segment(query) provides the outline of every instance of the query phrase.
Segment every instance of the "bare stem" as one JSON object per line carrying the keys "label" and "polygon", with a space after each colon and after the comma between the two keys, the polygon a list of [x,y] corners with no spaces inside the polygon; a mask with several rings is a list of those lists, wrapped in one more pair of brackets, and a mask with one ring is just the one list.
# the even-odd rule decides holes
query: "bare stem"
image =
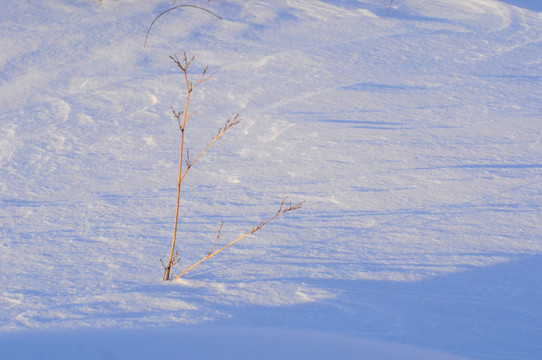
{"label": "bare stem", "polygon": [[260,222],[258,225],[253,227],[252,230],[238,237],[219,249],[213,252],[209,252],[209,254],[185,270],[180,274],[173,279],[174,280],[178,279],[198,265],[207,260],[213,257],[222,251],[239,241],[253,234],[264,227],[265,225],[287,212],[301,208],[304,201],[294,205],[290,204],[288,207],[284,208],[284,204],[287,198],[286,196],[282,201],[280,205],[279,210],[272,216],[265,221]]}
{"label": "bare stem", "polygon": [[212,246],[210,252],[209,250],[208,255],[209,257],[212,253],[217,242],[220,237],[221,232],[223,225],[223,221],[222,221],[218,230],[217,233],[215,240]]}
{"label": "bare stem", "polygon": [[193,60],[193,56],[189,61],[185,51],[184,58],[181,62],[176,55],[170,57],[175,63],[184,73],[186,87],[187,91],[185,103],[185,108],[183,112],[176,112],[174,109],[173,112],[178,121],[181,132],[181,139],[179,161],[179,166],[177,188],[176,207],[174,229],[168,265],[165,266],[163,280],[169,280],[171,268],[174,264],[174,255],[176,243],[178,224],[180,205],[180,197],[183,173],[182,169],[184,149],[184,141],[185,129],[187,121],[190,117],[188,113],[190,98],[192,91],[192,85],[188,77],[188,68]]}

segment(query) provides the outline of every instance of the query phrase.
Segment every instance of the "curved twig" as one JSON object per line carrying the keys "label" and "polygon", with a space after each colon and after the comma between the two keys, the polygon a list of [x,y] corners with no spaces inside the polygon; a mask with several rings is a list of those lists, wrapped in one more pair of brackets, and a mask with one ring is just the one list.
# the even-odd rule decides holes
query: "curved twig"
{"label": "curved twig", "polygon": [[189,7],[199,9],[205,11],[221,20],[223,20],[223,18],[211,11],[202,7],[195,5],[190,5],[182,4],[184,5],[179,5],[171,8],[161,13],[153,20],[146,33],[144,44],[144,47],[146,47],[147,39],[152,27],[157,20],[163,15],[173,10],[177,9],[181,7]]}

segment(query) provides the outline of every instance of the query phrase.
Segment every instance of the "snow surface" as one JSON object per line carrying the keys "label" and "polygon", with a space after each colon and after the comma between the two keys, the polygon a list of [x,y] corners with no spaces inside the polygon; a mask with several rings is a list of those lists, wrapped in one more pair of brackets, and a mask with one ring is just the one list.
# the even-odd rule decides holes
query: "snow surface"
{"label": "snow surface", "polygon": [[[158,358],[174,356],[198,358],[536,359],[542,357],[542,86],[542,8],[538,0],[395,0],[386,18],[387,0],[235,0],[192,1],[224,17],[221,21],[205,12],[187,8],[172,11],[155,22],[145,49],[142,44],[149,24],[172,2],[131,0],[4,0],[1,13],[0,96],[0,354],[1,359]],[[169,107],[182,108],[183,78],[168,56],[185,52],[195,56],[194,77],[207,64],[212,78],[194,92],[187,140],[191,151],[201,149],[229,117],[239,113],[244,122],[229,131],[191,171],[183,186],[179,250],[183,261],[173,269],[177,273],[209,252],[220,222],[224,221],[221,242],[236,237],[273,213],[286,194],[292,202],[307,200],[303,209],[292,212],[198,267],[178,281],[163,283],[159,259],[168,256],[174,216],[179,130]]]}

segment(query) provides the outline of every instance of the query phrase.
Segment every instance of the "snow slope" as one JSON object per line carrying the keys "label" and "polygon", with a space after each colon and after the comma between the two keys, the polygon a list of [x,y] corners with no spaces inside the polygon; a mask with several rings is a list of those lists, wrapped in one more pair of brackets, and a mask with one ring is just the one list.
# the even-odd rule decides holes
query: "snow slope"
{"label": "snow slope", "polygon": [[[387,0],[193,1],[224,17],[222,22],[206,12],[185,8],[170,12],[156,22],[143,48],[145,32],[156,15],[169,8],[169,2],[128,0],[5,1],[0,17],[0,126],[0,344],[7,358],[74,358],[70,343],[99,351],[98,344],[118,358],[134,358],[133,348],[109,345],[130,336],[143,355],[182,334],[186,351],[204,356],[227,343],[248,351],[235,357],[302,355],[314,358],[343,349],[356,358],[364,351],[386,358],[411,358],[533,359],[542,355],[542,281],[539,274],[542,269],[542,86],[542,9],[536,0],[395,0],[386,18]],[[160,259],[168,255],[174,216],[179,130],[169,107],[182,108],[184,80],[168,56],[186,51],[195,56],[194,77],[207,64],[212,78],[194,92],[187,142],[195,154],[229,118],[239,112],[244,122],[229,131],[194,168],[183,186],[179,252],[184,260],[173,270],[178,272],[209,252],[220,222],[224,220],[223,242],[247,230],[276,211],[283,196],[306,205],[203,264],[177,282],[162,283]],[[301,354],[289,349],[294,338]]]}

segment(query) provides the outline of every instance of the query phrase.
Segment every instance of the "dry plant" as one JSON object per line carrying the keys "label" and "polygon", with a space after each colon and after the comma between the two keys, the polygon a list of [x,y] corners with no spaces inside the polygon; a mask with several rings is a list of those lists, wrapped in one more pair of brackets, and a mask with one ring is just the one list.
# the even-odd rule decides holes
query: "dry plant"
{"label": "dry plant", "polygon": [[[173,235],[169,258],[166,264],[161,260],[164,270],[163,280],[167,281],[170,279],[172,267],[178,263],[180,259],[176,250],[180,207],[180,198],[182,183],[189,170],[212,145],[222,137],[227,130],[236,125],[241,121],[238,114],[231,119],[227,120],[224,125],[196,157],[192,161],[188,148],[185,152],[185,134],[187,122],[192,118],[193,114],[189,112],[189,106],[192,93],[197,87],[210,78],[207,74],[208,67],[204,68],[199,79],[195,84],[190,81],[188,74],[188,70],[195,57],[188,58],[185,52],[184,56],[181,60],[176,56],[170,57],[184,75],[186,90],[186,95],[184,107],[183,111],[176,111],[172,106],[172,111],[174,116],[177,120],[181,134],[177,189],[176,206]],[[240,240],[254,233],[273,220],[287,212],[298,209],[302,206],[303,202],[285,207],[284,205],[286,198],[284,198],[280,205],[279,209],[273,216],[253,227],[252,230],[228,243],[228,244],[213,252],[215,246],[219,239],[223,224],[222,222],[212,247],[207,256],[191,266],[174,279],[177,279],[204,261],[214,256]],[[184,157],[186,151],[186,159]]]}

